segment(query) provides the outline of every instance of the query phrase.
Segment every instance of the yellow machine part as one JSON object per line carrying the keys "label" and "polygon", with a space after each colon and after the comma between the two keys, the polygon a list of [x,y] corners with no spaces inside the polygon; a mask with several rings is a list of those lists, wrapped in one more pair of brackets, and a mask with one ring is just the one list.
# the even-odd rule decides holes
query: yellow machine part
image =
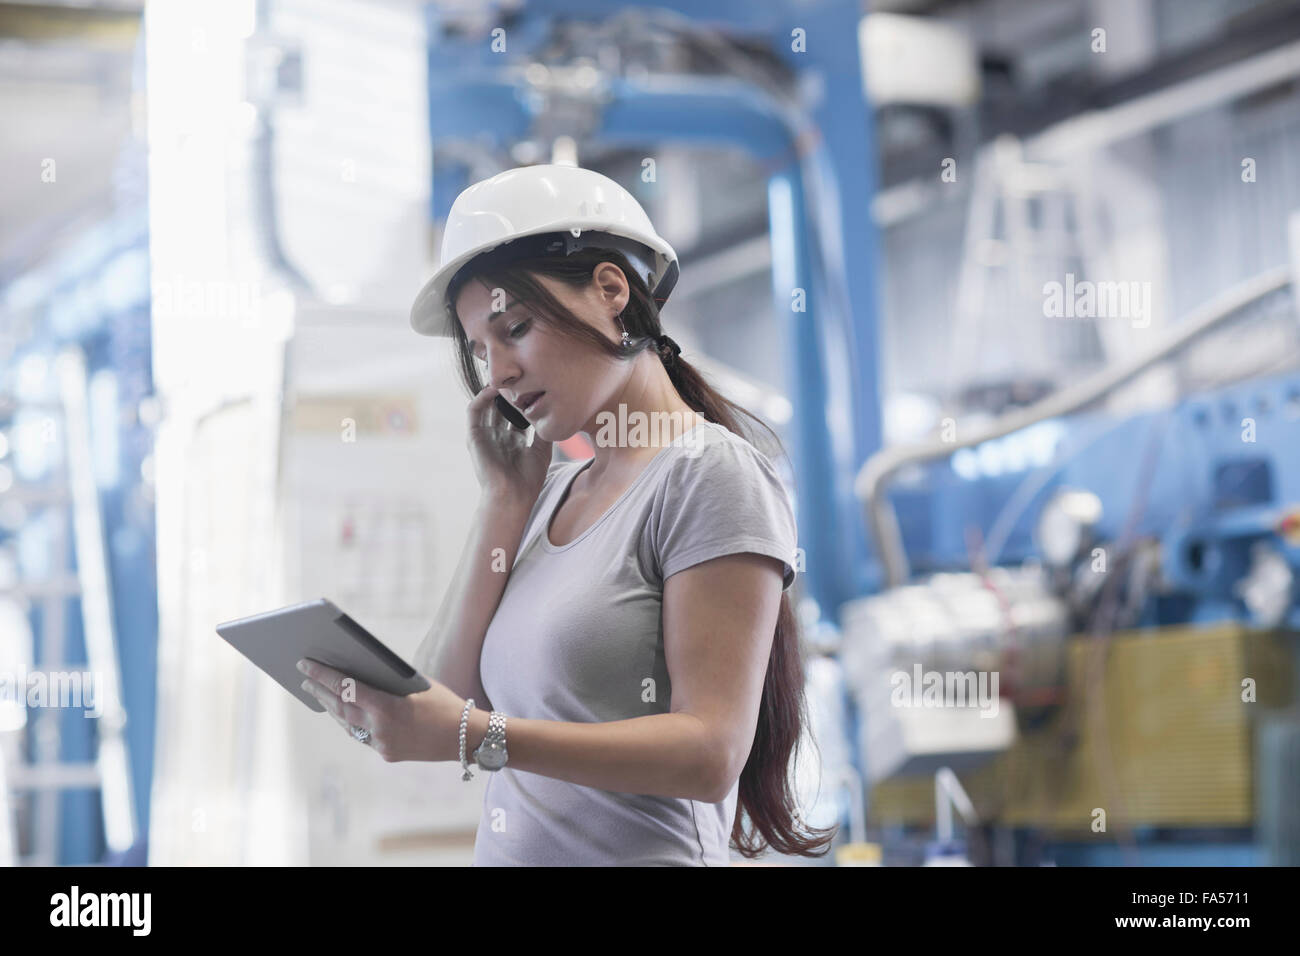
{"label": "yellow machine part", "polygon": [[[1005,825],[1036,827],[1069,837],[1091,834],[1097,808],[1105,811],[1108,832],[1121,824],[1178,827],[1249,826],[1254,819],[1254,718],[1294,700],[1296,684],[1294,657],[1288,646],[1294,635],[1249,630],[1235,623],[1207,628],[1178,627],[1118,633],[1108,642],[1080,636],[1067,641],[1067,702],[1039,728],[1020,735],[1012,747],[979,768],[957,774],[982,819]],[[883,780],[871,790],[869,824],[934,824],[934,780],[928,775]],[[1253,680],[1255,702],[1245,701],[1247,679]]]}

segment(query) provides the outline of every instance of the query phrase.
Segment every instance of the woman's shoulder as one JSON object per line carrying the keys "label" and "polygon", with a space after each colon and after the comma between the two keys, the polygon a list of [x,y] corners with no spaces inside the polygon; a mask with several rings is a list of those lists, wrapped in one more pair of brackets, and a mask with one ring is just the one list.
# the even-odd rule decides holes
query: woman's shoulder
{"label": "woman's shoulder", "polygon": [[779,557],[784,563],[783,586],[788,587],[795,577],[792,556],[798,538],[792,493],[771,459],[745,437],[715,423],[701,425],[691,445],[675,454],[653,498],[654,504],[647,515],[646,534],[661,580],[697,562],[744,551]]}
{"label": "woman's shoulder", "polygon": [[692,463],[707,466],[708,470],[726,469],[730,467],[773,469],[773,462],[765,452],[756,446],[746,437],[736,433],[719,423],[706,421],[683,440],[683,450],[674,463],[688,469]]}
{"label": "woman's shoulder", "polygon": [[705,422],[692,433],[681,449],[668,463],[658,482],[660,497],[671,497],[694,489],[705,488],[721,493],[751,493],[757,485],[776,486],[789,493],[788,475],[762,450],[745,437],[732,431],[719,423]]}

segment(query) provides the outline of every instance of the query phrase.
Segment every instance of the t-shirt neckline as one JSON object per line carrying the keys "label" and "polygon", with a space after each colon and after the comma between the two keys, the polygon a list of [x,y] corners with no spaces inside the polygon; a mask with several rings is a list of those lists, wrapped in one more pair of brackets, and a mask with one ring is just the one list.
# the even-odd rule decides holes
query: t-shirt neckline
{"label": "t-shirt neckline", "polygon": [[550,527],[555,515],[577,477],[594,462],[594,458],[589,459],[579,468],[574,471],[555,500],[555,504],[549,509],[541,528],[541,546],[547,553],[561,553],[568,550],[583,541],[613,514],[672,448],[682,447],[682,439],[687,435],[714,423],[704,420],[684,431],[672,442],[659,450],[613,504],[574,540],[562,546],[553,545],[549,535]]}

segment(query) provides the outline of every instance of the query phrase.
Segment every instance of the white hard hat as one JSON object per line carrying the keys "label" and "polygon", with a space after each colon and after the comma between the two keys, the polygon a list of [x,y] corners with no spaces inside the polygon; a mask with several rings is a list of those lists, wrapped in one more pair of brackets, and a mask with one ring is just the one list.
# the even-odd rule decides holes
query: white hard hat
{"label": "white hard hat", "polygon": [[418,293],[409,316],[413,330],[426,335],[450,335],[454,318],[445,294],[459,271],[475,257],[503,246],[510,246],[509,257],[569,253],[588,246],[614,248],[625,254],[661,307],[679,277],[677,257],[671,246],[658,235],[642,207],[626,189],[610,178],[593,171],[565,165],[536,165],[511,169],[469,186],[457,197],[450,210],[442,240],[439,269]]}

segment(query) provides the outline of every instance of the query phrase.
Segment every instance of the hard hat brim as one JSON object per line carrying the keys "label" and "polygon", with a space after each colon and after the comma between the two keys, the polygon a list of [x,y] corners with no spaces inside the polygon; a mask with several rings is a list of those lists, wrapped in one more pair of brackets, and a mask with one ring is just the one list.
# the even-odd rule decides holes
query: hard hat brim
{"label": "hard hat brim", "polygon": [[[463,266],[481,256],[526,237],[570,231],[610,233],[616,235],[607,220],[592,219],[567,223],[563,231],[551,225],[519,233],[504,241],[489,243],[467,250],[441,266],[419,291],[410,310],[410,323],[413,330],[422,335],[444,337],[452,336],[452,303],[445,301],[448,288]],[[679,275],[676,252],[661,237],[627,236],[626,238],[648,248],[656,257],[655,284],[650,290],[661,306],[666,300]]]}

